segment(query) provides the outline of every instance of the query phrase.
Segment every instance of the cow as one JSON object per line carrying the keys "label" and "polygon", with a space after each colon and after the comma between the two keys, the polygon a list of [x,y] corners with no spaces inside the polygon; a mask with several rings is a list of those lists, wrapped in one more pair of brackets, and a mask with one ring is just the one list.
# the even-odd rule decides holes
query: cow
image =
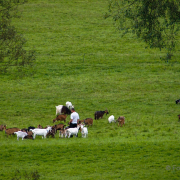
{"label": "cow", "polygon": [[66,122],[67,115],[65,114],[60,114],[62,115],[57,115],[57,116],[54,120],[53,118],[53,123],[57,121],[62,121]]}
{"label": "cow", "polygon": [[16,127],[12,127],[14,128],[5,129],[5,133],[7,134],[7,138],[10,134],[10,136],[15,134],[13,133],[18,131],[22,130]]}
{"label": "cow", "polygon": [[125,117],[124,116],[120,116],[115,122],[118,122],[118,126],[121,125],[121,128],[124,124],[125,126]]}
{"label": "cow", "polygon": [[95,120],[98,120],[100,117],[102,119],[104,114],[107,114],[105,115],[109,114],[108,110],[107,109],[104,111],[96,111],[94,115],[95,116]]}
{"label": "cow", "polygon": [[177,105],[178,104],[180,103],[180,99],[179,99],[175,101]]}
{"label": "cow", "polygon": [[63,114],[70,115],[71,114],[71,110],[67,107],[62,105],[55,106],[56,108],[56,115],[60,115]]}
{"label": "cow", "polygon": [[2,130],[6,129],[6,125],[0,125],[0,131],[4,131]]}
{"label": "cow", "polygon": [[87,118],[83,120],[79,120],[79,124],[84,123],[84,124],[89,126],[90,124],[92,127],[93,123],[93,119],[91,118]]}

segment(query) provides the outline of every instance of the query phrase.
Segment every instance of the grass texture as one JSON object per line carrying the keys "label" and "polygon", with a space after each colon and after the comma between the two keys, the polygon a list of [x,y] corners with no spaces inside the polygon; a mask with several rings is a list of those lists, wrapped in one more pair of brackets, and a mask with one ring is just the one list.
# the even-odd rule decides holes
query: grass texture
{"label": "grass texture", "polygon": [[[179,61],[180,55],[178,50],[170,63],[163,62],[160,58],[165,52],[146,48],[145,44],[131,34],[122,38],[113,24],[112,18],[104,20],[103,16],[108,9],[107,1],[84,0],[78,1],[71,0],[67,1],[45,0],[30,0],[27,4],[20,6],[19,10],[22,14],[21,18],[13,21],[14,25],[27,41],[25,49],[36,49],[37,62],[34,75],[17,79],[14,73],[0,76],[0,124],[6,124],[7,128],[14,127],[25,128],[40,124],[44,127],[48,125],[53,125],[52,121],[55,117],[55,106],[71,101],[82,120],[89,117],[94,118],[94,111],[109,109],[111,113],[99,120],[94,120],[93,126],[88,128],[88,138],[81,138],[81,133],[79,132],[78,138],[59,138],[57,133],[55,138],[42,139],[38,137],[34,140],[17,140],[15,136],[7,137],[4,131],[0,133],[1,150],[0,173],[0,179],[44,179],[70,179],[74,180],[87,179],[109,179],[139,179],[180,179],[179,142],[180,124],[177,116],[180,112],[180,106],[175,104],[175,100],[180,98],[180,66]],[[114,115],[116,120],[119,116],[125,116],[125,127],[119,127],[114,123],[109,124],[107,119],[110,115]],[[69,115],[66,124],[70,119]]]}

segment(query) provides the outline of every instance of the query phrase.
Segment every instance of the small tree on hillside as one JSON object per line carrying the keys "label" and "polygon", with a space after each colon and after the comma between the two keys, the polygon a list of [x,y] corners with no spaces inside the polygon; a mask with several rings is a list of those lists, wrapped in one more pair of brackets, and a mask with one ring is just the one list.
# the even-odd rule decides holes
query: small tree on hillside
{"label": "small tree on hillside", "polygon": [[0,73],[5,73],[9,70],[11,71],[15,70],[19,72],[24,70],[22,69],[28,69],[28,70],[33,66],[35,59],[34,51],[28,51],[23,48],[26,42],[22,35],[18,34],[15,28],[12,24],[11,20],[14,18],[19,18],[18,13],[17,6],[23,4],[27,2],[27,0],[0,0]]}
{"label": "small tree on hillside", "polygon": [[147,43],[149,47],[153,48],[166,49],[167,54],[166,57],[167,62],[172,57],[177,41],[177,33],[179,32],[180,24],[180,0],[109,0],[109,12],[105,14],[105,18],[112,17],[115,22],[115,24],[122,33],[124,35],[130,32],[136,34],[138,38],[140,38]]}

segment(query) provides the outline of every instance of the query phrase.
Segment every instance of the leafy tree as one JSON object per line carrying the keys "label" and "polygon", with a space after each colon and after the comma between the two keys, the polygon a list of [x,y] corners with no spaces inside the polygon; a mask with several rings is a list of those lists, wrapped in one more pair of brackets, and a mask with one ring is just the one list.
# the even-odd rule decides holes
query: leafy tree
{"label": "leafy tree", "polygon": [[22,36],[22,35],[17,32],[15,27],[12,24],[12,19],[15,18],[20,18],[19,13],[17,7],[27,2],[27,0],[0,0],[0,73],[5,73],[9,71],[11,72],[15,70],[15,71],[22,72],[26,70],[30,70],[32,68],[35,61],[35,53],[33,50],[29,51],[26,50],[22,47],[25,45],[26,41]]}
{"label": "leafy tree", "polygon": [[109,0],[109,10],[107,14],[106,12],[105,18],[112,17],[115,22],[115,24],[122,33],[124,35],[130,32],[136,34],[138,38],[140,38],[147,43],[149,47],[153,48],[166,49],[167,54],[166,57],[167,62],[172,57],[177,41],[177,35],[179,31],[180,23],[180,0]]}

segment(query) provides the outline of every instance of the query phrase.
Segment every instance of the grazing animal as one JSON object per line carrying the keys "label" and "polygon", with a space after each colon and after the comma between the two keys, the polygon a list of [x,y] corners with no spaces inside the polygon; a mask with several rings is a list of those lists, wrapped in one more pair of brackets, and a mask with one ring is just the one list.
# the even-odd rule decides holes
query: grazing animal
{"label": "grazing animal", "polygon": [[63,135],[65,138],[66,134],[66,130],[64,129],[62,130],[60,130],[59,133],[59,138],[62,137],[63,139]]}
{"label": "grazing animal", "polygon": [[56,115],[60,115],[63,114],[70,115],[71,114],[71,110],[67,107],[62,105],[58,105],[57,107],[56,105]]}
{"label": "grazing animal", "polygon": [[45,129],[34,129],[32,130],[33,134],[33,139],[35,139],[36,135],[42,136],[43,139],[43,137],[46,138],[47,133],[52,130],[52,127],[48,127]]}
{"label": "grazing animal", "polygon": [[175,101],[177,105],[178,104],[180,103],[180,99],[179,99]]}
{"label": "grazing animal", "polygon": [[114,115],[111,115],[108,119],[109,124],[110,123],[114,121],[115,119]]}
{"label": "grazing animal", "polygon": [[64,129],[66,125],[62,124],[58,124],[51,127],[56,129],[56,134],[57,132],[57,130],[64,130]]}
{"label": "grazing animal", "polygon": [[180,113],[178,116],[180,122]]}
{"label": "grazing animal", "polygon": [[74,107],[71,102],[67,101],[66,103],[66,107],[70,109],[74,108]]}
{"label": "grazing animal", "polygon": [[5,133],[7,134],[7,138],[10,134],[10,136],[15,134],[13,133],[21,130],[20,129],[15,127],[13,128],[5,129]]}
{"label": "grazing animal", "polygon": [[33,135],[32,131],[27,132],[28,135],[24,137],[26,138],[23,139],[32,139],[33,141]]}
{"label": "grazing animal", "polygon": [[81,133],[83,138],[86,138],[88,135],[88,131],[87,127],[83,127],[82,129],[81,127]]}
{"label": "grazing animal", "polygon": [[17,140],[19,140],[19,138],[22,138],[22,141],[25,137],[25,136],[29,135],[25,132],[19,131],[17,132],[15,132],[13,133],[17,135]]}
{"label": "grazing animal", "polygon": [[125,117],[124,116],[120,116],[115,122],[118,122],[118,126],[121,125],[121,128],[124,124],[125,126]]}
{"label": "grazing animal", "polygon": [[67,115],[65,114],[60,114],[62,115],[57,115],[57,116],[54,120],[53,118],[53,123],[57,121],[62,121],[66,122]]}
{"label": "grazing animal", "polygon": [[95,121],[97,118],[97,121],[100,117],[102,119],[104,114],[107,114],[105,115],[109,114],[108,110],[107,109],[104,111],[96,111],[94,115],[95,117]]}
{"label": "grazing animal", "polygon": [[82,137],[86,138],[88,134],[88,130],[86,126],[85,128],[83,124],[78,124],[78,127],[77,128],[81,131]]}
{"label": "grazing animal", "polygon": [[0,125],[0,131],[4,131],[2,130],[6,129],[6,125]]}
{"label": "grazing animal", "polygon": [[44,128],[39,124],[37,127],[37,128],[42,129]]}
{"label": "grazing animal", "polygon": [[66,129],[66,132],[65,137],[69,136],[68,137],[69,139],[71,137],[71,135],[75,135],[77,138],[78,134],[78,128],[68,128],[70,129]]}
{"label": "grazing animal", "polygon": [[23,132],[28,132],[28,129],[24,128],[20,130]]}
{"label": "grazing animal", "polygon": [[28,132],[29,131],[33,129],[35,129],[35,127],[33,126],[29,126],[28,128]]}
{"label": "grazing animal", "polygon": [[52,128],[52,130],[47,133],[47,137],[52,136],[50,137],[55,138],[56,128]]}
{"label": "grazing animal", "polygon": [[89,126],[90,124],[92,127],[93,123],[93,119],[91,118],[87,118],[83,120],[78,121],[80,122],[78,123],[84,123],[84,124]]}

